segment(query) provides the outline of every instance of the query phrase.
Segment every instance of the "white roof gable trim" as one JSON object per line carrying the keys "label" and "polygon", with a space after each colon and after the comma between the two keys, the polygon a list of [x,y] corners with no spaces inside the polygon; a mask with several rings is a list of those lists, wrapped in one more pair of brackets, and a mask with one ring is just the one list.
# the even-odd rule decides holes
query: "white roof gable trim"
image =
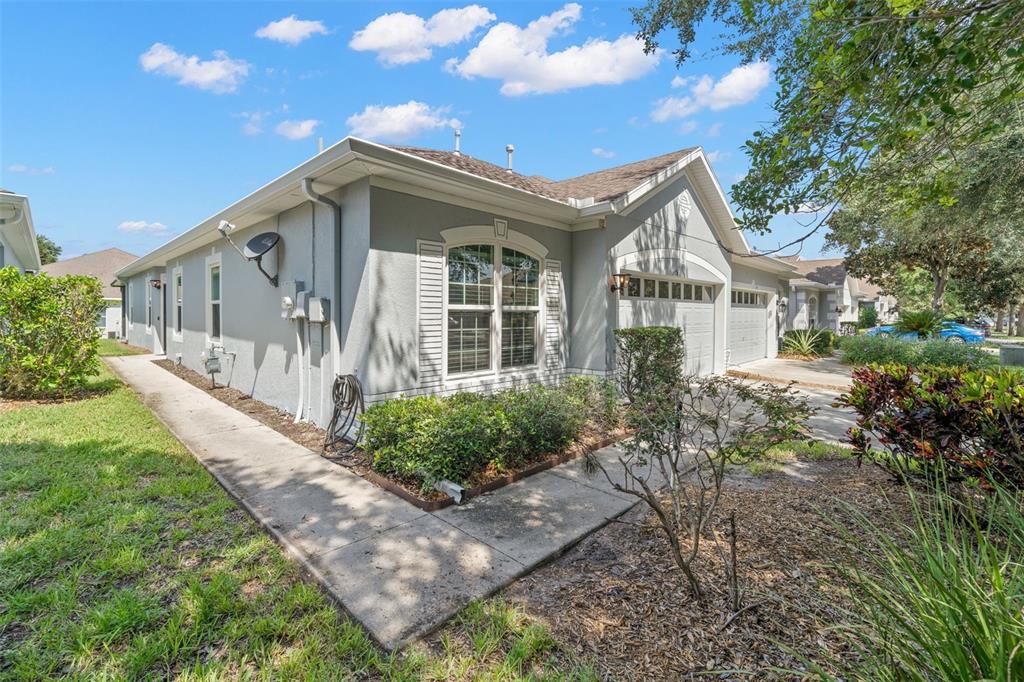
{"label": "white roof gable trim", "polygon": [[18,262],[22,264],[25,269],[38,272],[42,266],[33,222],[28,197],[3,191],[0,195],[0,228],[11,247]]}
{"label": "white roof gable trim", "polygon": [[305,178],[313,179],[317,193],[330,192],[362,178],[409,183],[460,198],[482,202],[499,210],[535,215],[547,224],[566,230],[578,229],[609,213],[628,213],[681,172],[685,172],[709,209],[720,237],[734,253],[751,254],[749,246],[736,226],[733,214],[702,150],[698,148],[617,199],[583,206],[581,202],[561,202],[389,147],[349,136],[118,271],[116,277],[120,280],[154,266],[163,266],[169,259],[220,240],[216,227],[222,219],[243,228],[305,202],[306,198],[298,189]]}

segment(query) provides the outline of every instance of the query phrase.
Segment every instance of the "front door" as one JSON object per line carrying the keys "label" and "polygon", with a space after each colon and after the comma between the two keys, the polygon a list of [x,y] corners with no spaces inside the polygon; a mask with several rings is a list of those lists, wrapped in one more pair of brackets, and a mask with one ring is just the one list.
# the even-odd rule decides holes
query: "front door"
{"label": "front door", "polygon": [[155,293],[156,301],[154,305],[153,335],[154,353],[159,354],[165,354],[165,335],[164,316],[166,297],[166,292],[167,288],[165,275],[160,274],[160,287]]}

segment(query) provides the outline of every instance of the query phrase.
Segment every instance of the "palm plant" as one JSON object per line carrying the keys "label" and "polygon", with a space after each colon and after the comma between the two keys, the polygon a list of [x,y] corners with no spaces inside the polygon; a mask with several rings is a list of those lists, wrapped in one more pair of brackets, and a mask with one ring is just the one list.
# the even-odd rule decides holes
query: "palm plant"
{"label": "palm plant", "polygon": [[943,321],[941,314],[931,310],[921,310],[923,311],[904,312],[900,317],[895,326],[897,331],[904,334],[912,333],[923,339],[938,335]]}

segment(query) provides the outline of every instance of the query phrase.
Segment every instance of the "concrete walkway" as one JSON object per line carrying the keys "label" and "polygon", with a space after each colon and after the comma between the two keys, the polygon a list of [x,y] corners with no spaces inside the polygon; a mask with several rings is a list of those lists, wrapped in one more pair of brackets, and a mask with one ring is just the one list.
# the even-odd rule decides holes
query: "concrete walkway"
{"label": "concrete walkway", "polygon": [[[605,479],[585,475],[581,461],[570,462],[475,499],[466,505],[427,513],[294,442],[252,418],[237,411],[152,363],[155,356],[105,357],[107,364],[140,395],[145,404],[218,480],[333,597],[385,647],[395,649],[434,630],[472,600],[488,596],[632,507],[636,499],[613,492]],[[612,446],[596,453],[605,461],[614,462],[619,451]]]}
{"label": "concrete walkway", "polygon": [[851,367],[840,362],[836,358],[828,357],[808,361],[782,358],[768,358],[757,360],[730,368],[727,373],[732,376],[766,382],[785,384],[795,382],[798,386],[842,392],[848,390],[852,383],[851,376]]}

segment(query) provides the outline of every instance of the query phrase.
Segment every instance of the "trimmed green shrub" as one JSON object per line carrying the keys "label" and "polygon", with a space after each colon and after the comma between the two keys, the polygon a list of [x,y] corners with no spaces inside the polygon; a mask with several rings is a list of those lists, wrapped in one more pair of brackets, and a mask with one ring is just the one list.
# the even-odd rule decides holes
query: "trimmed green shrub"
{"label": "trimmed green shrub", "polygon": [[875,307],[860,307],[858,314],[858,328],[864,329],[876,326],[878,322],[878,312]]}
{"label": "trimmed green shrub", "polygon": [[573,375],[565,379],[562,385],[562,389],[569,399],[577,402],[592,421],[601,427],[610,429],[620,426],[622,422],[622,413],[618,391],[614,381],[602,377]]}
{"label": "trimmed green shrub", "polygon": [[883,364],[891,363],[912,366],[963,367],[977,369],[998,365],[998,361],[996,357],[978,348],[961,344],[954,344],[941,340],[915,341],[890,337],[861,335],[845,338],[841,341],[840,350],[842,361],[852,365]]}
{"label": "trimmed green shrub", "polygon": [[636,396],[656,393],[662,388],[676,385],[682,379],[684,350],[682,330],[676,327],[635,327],[615,329],[617,370],[621,391],[629,402],[633,402]]}
{"label": "trimmed green shrub", "polygon": [[65,396],[84,387],[87,378],[99,371],[97,347],[99,337],[95,320],[104,307],[100,283],[94,277],[78,276],[51,277],[45,274],[23,275],[12,267],[0,268],[0,395],[17,398]]}
{"label": "trimmed green shrub", "polygon": [[479,473],[491,467],[502,470],[520,467],[532,457],[560,451],[580,435],[587,420],[593,400],[609,411],[594,418],[612,420],[606,387],[597,380],[581,379],[556,388],[536,384],[491,394],[461,393],[443,398],[433,396],[395,399],[372,405],[360,418],[365,425],[363,448],[371,458],[371,466],[378,472],[427,483],[441,478],[467,484]]}

